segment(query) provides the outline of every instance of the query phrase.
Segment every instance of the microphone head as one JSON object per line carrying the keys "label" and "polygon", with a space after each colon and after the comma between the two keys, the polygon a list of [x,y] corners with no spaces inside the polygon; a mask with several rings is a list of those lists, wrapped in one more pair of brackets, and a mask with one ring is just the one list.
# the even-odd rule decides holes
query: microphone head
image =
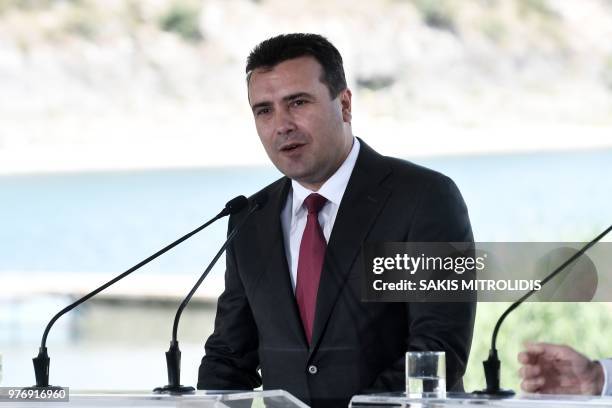
{"label": "microphone head", "polygon": [[251,204],[251,208],[255,210],[258,210],[264,207],[267,202],[268,198],[268,196],[266,192],[261,192],[250,198]]}
{"label": "microphone head", "polygon": [[225,206],[224,211],[225,213],[230,215],[235,214],[239,212],[244,208],[246,207],[249,201],[248,200],[245,196],[241,195],[240,195],[227,202]]}

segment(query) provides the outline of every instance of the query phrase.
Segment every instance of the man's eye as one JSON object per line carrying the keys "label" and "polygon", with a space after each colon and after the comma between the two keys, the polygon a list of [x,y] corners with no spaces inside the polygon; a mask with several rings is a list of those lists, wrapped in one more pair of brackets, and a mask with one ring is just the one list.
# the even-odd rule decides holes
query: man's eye
{"label": "man's eye", "polygon": [[260,116],[264,114],[266,114],[270,112],[270,109],[268,108],[261,108],[263,109],[256,110],[255,114],[256,116]]}
{"label": "man's eye", "polygon": [[293,106],[299,106],[303,105],[307,103],[307,101],[302,99],[296,99],[298,100],[294,100],[292,103]]}

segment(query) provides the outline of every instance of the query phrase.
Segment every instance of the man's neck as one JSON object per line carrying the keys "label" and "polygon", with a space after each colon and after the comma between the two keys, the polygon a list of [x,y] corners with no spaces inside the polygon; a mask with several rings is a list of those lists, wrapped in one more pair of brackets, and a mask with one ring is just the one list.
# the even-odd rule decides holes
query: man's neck
{"label": "man's neck", "polygon": [[297,182],[302,186],[310,191],[317,192],[338,170],[347,159],[350,153],[355,142],[355,138],[351,134],[350,139],[350,143],[348,147],[345,151],[342,157],[333,169],[334,170],[330,171],[326,178],[323,180],[315,182],[310,182],[295,180]]}

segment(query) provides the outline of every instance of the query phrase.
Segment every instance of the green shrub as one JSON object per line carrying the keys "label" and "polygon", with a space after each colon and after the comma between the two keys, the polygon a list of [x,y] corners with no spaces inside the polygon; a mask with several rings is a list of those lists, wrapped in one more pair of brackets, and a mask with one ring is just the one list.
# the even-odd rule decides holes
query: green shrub
{"label": "green shrub", "polygon": [[52,0],[0,0],[0,11],[4,12],[11,9],[30,10],[43,9],[47,8],[55,2]]}
{"label": "green shrub", "polygon": [[525,16],[530,15],[534,15],[546,18],[552,18],[554,19],[559,18],[559,14],[550,6],[547,0],[518,0],[518,10],[520,15]]}
{"label": "green shrub", "polygon": [[176,2],[171,5],[161,17],[159,21],[160,27],[164,31],[176,33],[177,34],[187,41],[194,42],[202,41],[203,37],[199,28],[199,23],[198,19],[199,13],[199,8],[194,4],[187,2]]}
{"label": "green shrub", "polygon": [[63,22],[63,30],[68,33],[85,38],[90,40],[95,38],[98,33],[100,24],[99,15],[93,7],[80,6],[78,7],[74,7],[69,10]]}
{"label": "green shrub", "polygon": [[450,32],[456,33],[455,16],[454,10],[450,5],[448,1],[444,0],[412,0],[412,2],[421,15],[425,24],[433,28],[450,31]]}
{"label": "green shrub", "polygon": [[31,11],[42,10],[47,9],[53,5],[57,0],[0,0],[0,15],[11,10]]}

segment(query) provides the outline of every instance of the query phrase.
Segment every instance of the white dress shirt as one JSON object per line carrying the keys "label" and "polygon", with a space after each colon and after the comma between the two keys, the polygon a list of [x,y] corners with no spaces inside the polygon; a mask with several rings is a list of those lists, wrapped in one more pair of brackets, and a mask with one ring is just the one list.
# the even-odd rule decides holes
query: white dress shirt
{"label": "white dress shirt", "polygon": [[[292,285],[295,293],[300,245],[307,218],[307,209],[302,205],[307,196],[314,192],[304,187],[292,179],[292,188],[287,197],[286,202],[281,213],[281,222],[283,231],[286,257],[290,272]],[[328,243],[337,214],[339,206],[356,162],[360,146],[359,141],[353,137],[353,144],[348,156],[338,169],[321,187],[317,192],[328,200],[317,216],[323,231],[324,237]]]}
{"label": "white dress shirt", "polygon": [[612,359],[603,359],[599,361],[603,369],[604,375],[604,383],[601,396],[612,396]]}

